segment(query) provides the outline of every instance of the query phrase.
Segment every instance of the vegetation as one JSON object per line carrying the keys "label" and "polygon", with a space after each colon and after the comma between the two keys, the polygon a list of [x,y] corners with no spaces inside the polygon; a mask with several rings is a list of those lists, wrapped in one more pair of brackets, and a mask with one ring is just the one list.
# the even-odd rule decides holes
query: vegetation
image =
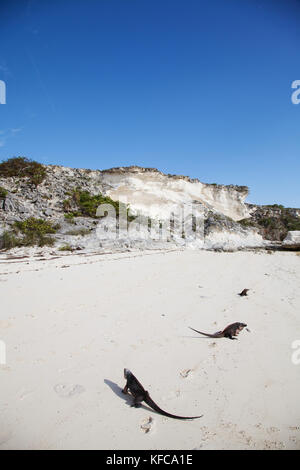
{"label": "vegetation", "polygon": [[14,247],[35,246],[43,247],[44,246],[53,246],[55,239],[49,235],[56,233],[59,228],[59,225],[53,225],[52,223],[42,219],[36,219],[31,217],[21,222],[16,222],[12,225],[12,229],[3,233],[0,238],[0,249],[9,249]]}
{"label": "vegetation", "polygon": [[31,217],[23,221],[15,222],[15,227],[25,235],[28,235],[33,233],[37,233],[42,235],[55,233],[60,227],[57,223],[55,226],[52,222],[42,219],[37,219],[33,217]]}
{"label": "vegetation", "polygon": [[266,205],[265,207],[276,209],[284,210],[285,209],[283,205],[273,204],[271,205]]}
{"label": "vegetation", "polygon": [[239,223],[245,227],[254,227],[256,225],[254,221],[250,218],[251,219],[243,219],[238,221]]}
{"label": "vegetation", "polygon": [[70,212],[71,213],[68,213],[64,214],[64,216],[67,222],[71,224],[75,224],[74,215],[74,214]]}
{"label": "vegetation", "polygon": [[57,224],[55,225],[51,222],[42,219],[38,219],[31,217],[22,222],[15,222],[14,226],[14,230],[19,233],[23,234],[22,242],[22,246],[30,246],[37,245],[41,247],[47,245],[51,246],[54,244],[55,240],[48,235],[56,233],[60,226]]}
{"label": "vegetation", "polygon": [[235,187],[236,191],[244,193],[244,192],[248,192],[249,194],[249,187],[244,185],[245,186],[237,186]]}
{"label": "vegetation", "polygon": [[[74,217],[81,216],[96,218],[97,216],[97,211],[98,207],[102,204],[107,204],[111,205],[115,209],[117,217],[119,217],[120,209],[121,208],[119,202],[111,199],[110,197],[104,196],[101,194],[96,195],[92,195],[87,191],[81,191],[78,187],[71,193],[71,197],[63,201],[63,206],[64,210],[70,214],[70,219]],[[126,208],[127,216],[129,221],[134,220],[134,216],[129,215],[129,208]]]}
{"label": "vegetation", "polygon": [[20,240],[17,238],[16,237],[13,231],[4,231],[0,237],[0,249],[3,249],[7,250],[18,246],[22,246],[20,244]]}
{"label": "vegetation", "polygon": [[257,228],[259,232],[265,239],[282,241],[286,236],[289,230],[290,231],[300,230],[300,217],[296,215],[294,211],[281,205],[275,204],[274,205],[264,206],[258,209],[252,214],[251,218],[239,220],[239,223],[245,227],[252,227]]}
{"label": "vegetation", "polygon": [[0,199],[5,199],[8,193],[8,191],[4,188],[0,186]]}
{"label": "vegetation", "polygon": [[41,164],[33,160],[31,160],[25,157],[14,157],[3,161],[0,165],[0,177],[9,178],[7,177],[29,178],[29,182],[35,186],[37,186],[42,183],[46,176],[47,171],[45,167]]}
{"label": "vegetation", "polygon": [[299,231],[300,229],[300,218],[298,217],[293,216],[289,214],[287,214],[281,218],[288,232],[289,231]]}
{"label": "vegetation", "polygon": [[61,246],[59,249],[59,251],[74,251],[72,247],[68,244],[67,245]]}
{"label": "vegetation", "polygon": [[77,236],[83,236],[87,235],[91,233],[91,231],[90,229],[81,228],[77,229],[71,230],[65,233],[66,235]]}

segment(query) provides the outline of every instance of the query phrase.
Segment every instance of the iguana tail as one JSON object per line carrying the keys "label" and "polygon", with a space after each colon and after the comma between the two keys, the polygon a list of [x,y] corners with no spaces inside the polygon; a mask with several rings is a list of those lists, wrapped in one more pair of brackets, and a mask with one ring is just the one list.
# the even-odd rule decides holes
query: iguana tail
{"label": "iguana tail", "polygon": [[144,400],[153,410],[165,416],[176,419],[181,419],[185,420],[190,419],[195,419],[200,418],[204,415],[191,417],[186,417],[174,415],[164,411],[152,400],[148,392]]}
{"label": "iguana tail", "polygon": [[192,330],[196,332],[206,336],[208,337],[215,338],[219,338],[223,337],[223,332],[221,331],[217,332],[214,334],[208,334],[197,330],[190,327],[188,327]]}

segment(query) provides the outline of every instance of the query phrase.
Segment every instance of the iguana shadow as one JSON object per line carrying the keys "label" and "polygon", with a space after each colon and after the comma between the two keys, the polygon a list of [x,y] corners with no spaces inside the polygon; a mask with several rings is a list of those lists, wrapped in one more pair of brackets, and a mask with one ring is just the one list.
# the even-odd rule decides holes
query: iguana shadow
{"label": "iguana shadow", "polygon": [[[117,384],[108,379],[104,379],[104,383],[110,387],[111,389],[116,395],[124,400],[128,406],[132,406],[133,400],[132,396],[130,394],[126,394],[122,393],[122,388]],[[156,414],[159,414],[151,408],[142,404],[139,407]]]}

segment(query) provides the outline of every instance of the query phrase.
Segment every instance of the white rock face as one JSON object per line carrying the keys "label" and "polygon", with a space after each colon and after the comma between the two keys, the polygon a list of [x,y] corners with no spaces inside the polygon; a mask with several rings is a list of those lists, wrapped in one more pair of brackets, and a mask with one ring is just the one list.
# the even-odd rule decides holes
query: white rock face
{"label": "white rock face", "polygon": [[300,244],[300,231],[289,231],[286,237],[283,242],[285,244]]}
{"label": "white rock face", "polygon": [[253,232],[249,232],[241,233],[243,232],[236,233],[224,230],[219,232],[214,232],[205,237],[204,242],[204,249],[238,249],[248,247],[254,248],[255,247],[261,247],[269,243],[265,240],[263,240],[262,236],[257,233]]}
{"label": "white rock face", "polygon": [[186,177],[170,176],[164,174],[156,170],[145,169],[137,167],[114,169],[103,172],[103,178],[102,182],[107,185],[107,193],[111,198],[125,203],[129,203],[133,212],[140,212],[148,216],[155,218],[168,218],[174,207],[182,205],[191,204],[195,201],[202,204],[206,208],[223,214],[235,220],[238,220],[249,217],[249,211],[244,202],[247,195],[248,191],[242,187],[234,186],[227,186],[207,184]]}

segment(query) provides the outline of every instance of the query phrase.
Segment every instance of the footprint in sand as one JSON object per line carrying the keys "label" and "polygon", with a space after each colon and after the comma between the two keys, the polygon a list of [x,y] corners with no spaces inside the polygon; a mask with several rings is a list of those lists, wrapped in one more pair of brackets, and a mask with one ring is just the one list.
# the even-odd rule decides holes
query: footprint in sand
{"label": "footprint in sand", "polygon": [[19,398],[21,401],[23,400],[29,395],[33,393],[33,390],[27,390],[25,391],[21,394]]}
{"label": "footprint in sand", "polygon": [[145,434],[149,433],[151,431],[153,424],[153,418],[151,417],[149,417],[144,419],[140,427],[141,427],[142,431],[144,431]]}
{"label": "footprint in sand", "polygon": [[267,428],[267,432],[270,433],[278,432],[281,430],[275,427],[269,427],[271,428]]}
{"label": "footprint in sand", "polygon": [[192,371],[192,369],[186,369],[182,371],[181,370],[180,374],[182,378],[187,378]]}
{"label": "footprint in sand", "polygon": [[300,426],[289,426],[289,429],[293,431],[300,431]]}
{"label": "footprint in sand", "polygon": [[68,398],[77,394],[84,393],[85,389],[82,385],[76,384],[57,384],[54,386],[54,390],[60,397],[67,398]]}

